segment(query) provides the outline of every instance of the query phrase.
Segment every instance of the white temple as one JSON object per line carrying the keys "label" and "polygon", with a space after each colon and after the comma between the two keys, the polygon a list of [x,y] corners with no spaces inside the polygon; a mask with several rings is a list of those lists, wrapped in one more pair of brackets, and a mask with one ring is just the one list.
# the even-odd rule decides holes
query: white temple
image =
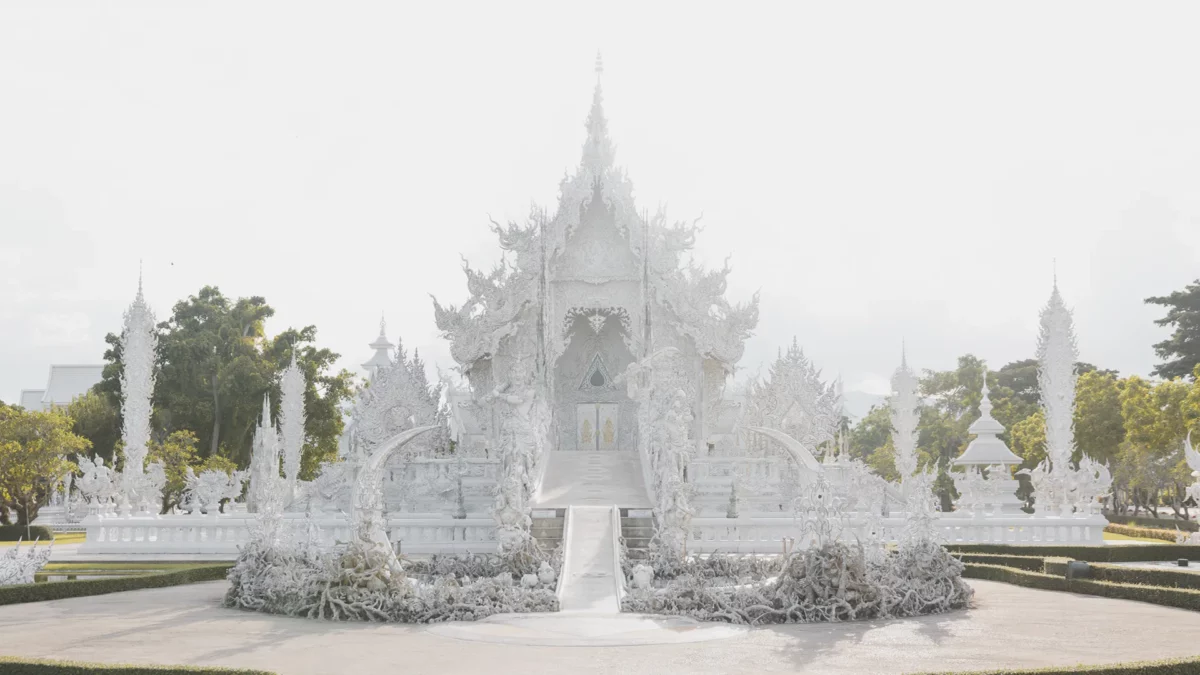
{"label": "white temple", "polygon": [[[1071,494],[1077,506],[1033,515],[1017,512],[1006,467],[1015,459],[998,441],[988,402],[972,432],[980,434],[959,463],[989,468],[964,476],[973,491],[970,507],[954,513],[933,512],[930,467],[917,467],[918,382],[903,355],[890,401],[901,484],[889,483],[846,452],[840,384],[827,382],[796,341],[779,355],[766,374],[738,392],[727,386],[758,319],[758,297],[740,305],[725,298],[729,266],[707,271],[687,259],[699,228],[638,211],[629,177],[617,167],[603,109],[600,63],[579,166],[561,184],[554,214],[535,210],[525,224],[492,225],[505,259],[489,273],[464,266],[470,296],[459,306],[434,303],[435,324],[449,343],[462,383],[430,386],[420,357],[389,341],[383,321],[364,365],[370,380],[355,402],[336,462],[324,463],[313,481],[297,480],[303,437],[303,371],[294,361],[284,378],[279,432],[265,407],[252,461],[251,502],[266,506],[270,521],[302,519],[328,543],[354,535],[412,553],[519,549],[534,539],[547,546],[574,537],[682,554],[711,551],[775,553],[804,540],[795,523],[814,498],[848,515],[840,536],[895,542],[915,518],[949,542],[1099,542],[1104,520],[1090,511],[1102,477],[1085,486],[1073,478]],[[88,552],[164,551],[231,552],[247,540],[251,519],[236,508],[216,511],[217,500],[240,495],[243,475],[189,477],[189,514],[143,519],[98,507],[87,520]],[[1057,376],[1071,348],[1050,350],[1041,366],[1056,388],[1074,380]],[[102,470],[88,473],[92,501],[106,502]],[[1054,452],[1056,476],[1070,469]],[[1070,325],[1054,320],[1055,336]],[[1072,335],[1054,342],[1074,348]]]}

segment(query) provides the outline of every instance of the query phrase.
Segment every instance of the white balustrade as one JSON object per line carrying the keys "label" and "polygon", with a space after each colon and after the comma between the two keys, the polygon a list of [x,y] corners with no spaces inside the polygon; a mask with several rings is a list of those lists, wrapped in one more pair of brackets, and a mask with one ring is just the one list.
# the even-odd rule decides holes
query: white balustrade
{"label": "white balustrade", "polygon": [[[963,517],[956,514],[946,514],[934,521],[935,535],[943,544],[1079,545],[1103,545],[1102,532],[1108,521],[1101,516],[1063,517],[1044,517],[1027,515],[991,517]],[[690,552],[781,553],[800,532],[799,522],[791,517],[692,518],[692,537],[688,547]],[[901,515],[881,519],[883,539],[896,542],[904,531],[907,522]],[[865,538],[866,520],[852,516],[843,522],[842,539],[849,542]]]}
{"label": "white balustrade", "polygon": [[[217,515],[114,516],[89,516],[82,524],[86,531],[86,539],[80,548],[80,554],[127,554],[136,555],[179,554],[236,556],[239,547],[247,542],[254,517],[246,514]],[[388,519],[389,537],[402,553],[423,554],[429,553],[492,552],[496,547],[494,521],[490,518],[460,519],[434,515],[428,517]],[[340,517],[313,518],[322,541],[328,544],[348,540],[351,535],[348,520]],[[296,526],[307,526],[303,514],[289,514],[285,519]]]}

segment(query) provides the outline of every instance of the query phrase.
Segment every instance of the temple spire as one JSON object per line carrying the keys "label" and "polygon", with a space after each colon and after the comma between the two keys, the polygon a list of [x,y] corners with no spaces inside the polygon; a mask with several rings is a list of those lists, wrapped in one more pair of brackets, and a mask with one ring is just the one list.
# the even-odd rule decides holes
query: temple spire
{"label": "temple spire", "polygon": [[607,122],[603,109],[603,97],[601,79],[603,72],[603,63],[601,55],[597,52],[595,67],[596,80],[591,108],[586,123],[588,134],[583,150],[582,166],[591,171],[593,179],[600,177],[604,171],[612,167],[615,151],[608,135]]}
{"label": "temple spire", "polygon": [[376,351],[371,358],[361,366],[368,371],[369,377],[373,377],[379,368],[391,365],[392,361],[390,355],[390,351],[393,346],[388,340],[386,334],[386,323],[381,314],[380,331],[378,336],[369,346]]}

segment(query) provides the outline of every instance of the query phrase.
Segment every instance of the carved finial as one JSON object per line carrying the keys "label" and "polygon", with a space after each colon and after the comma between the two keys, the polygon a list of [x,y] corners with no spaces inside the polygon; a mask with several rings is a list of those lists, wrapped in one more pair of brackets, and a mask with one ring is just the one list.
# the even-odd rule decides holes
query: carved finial
{"label": "carved finial", "polygon": [[381,312],[380,329],[380,336],[386,337],[386,320],[385,316],[383,312]]}
{"label": "carved finial", "polygon": [[902,361],[901,368],[907,369],[906,348],[906,340],[902,337]]}
{"label": "carved finial", "polygon": [[604,70],[603,66],[602,55],[599,49],[597,52],[595,63],[595,72],[598,79],[602,76]]}
{"label": "carved finial", "polygon": [[1056,262],[1056,258],[1052,258],[1052,265],[1053,285],[1056,290],[1057,288],[1057,277]]}
{"label": "carved finial", "polygon": [[139,274],[138,285],[137,298],[142,300],[143,296],[143,264],[142,259],[139,259]]}
{"label": "carved finial", "polygon": [[983,363],[983,382],[981,391],[982,395],[980,406],[981,417],[991,418],[990,412],[993,408],[989,396],[989,389],[987,381],[988,371],[985,363]]}

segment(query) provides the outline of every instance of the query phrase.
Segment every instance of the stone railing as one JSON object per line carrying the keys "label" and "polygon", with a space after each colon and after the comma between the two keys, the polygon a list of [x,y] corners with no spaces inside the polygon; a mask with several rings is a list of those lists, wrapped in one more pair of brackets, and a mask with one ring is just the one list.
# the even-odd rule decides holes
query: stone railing
{"label": "stone railing", "polygon": [[[1064,517],[1011,516],[989,517],[961,517],[955,514],[945,514],[934,522],[935,536],[944,544],[982,543],[1032,545],[1103,545],[1102,533],[1107,520],[1101,516]],[[738,518],[692,518],[692,538],[688,546],[690,552],[705,553],[716,551],[744,553],[781,553],[795,546],[800,528],[798,522],[790,516],[768,517],[748,517]],[[863,518],[851,517],[843,521],[842,540],[866,539],[867,522]],[[897,541],[905,529],[906,520],[901,516],[882,518],[883,538],[892,542]]]}
{"label": "stone railing", "polygon": [[[79,549],[80,554],[113,554],[152,555],[175,554],[236,556],[240,546],[247,542],[254,517],[245,514],[215,515],[115,516],[89,516],[83,523],[87,538]],[[388,519],[388,534],[399,552],[413,554],[473,552],[491,552],[495,550],[495,522],[490,518],[455,519],[438,515],[428,517],[392,518]],[[348,540],[351,534],[348,520],[338,517],[313,518],[324,543]],[[288,514],[287,520],[298,526],[304,526],[304,515]]]}

